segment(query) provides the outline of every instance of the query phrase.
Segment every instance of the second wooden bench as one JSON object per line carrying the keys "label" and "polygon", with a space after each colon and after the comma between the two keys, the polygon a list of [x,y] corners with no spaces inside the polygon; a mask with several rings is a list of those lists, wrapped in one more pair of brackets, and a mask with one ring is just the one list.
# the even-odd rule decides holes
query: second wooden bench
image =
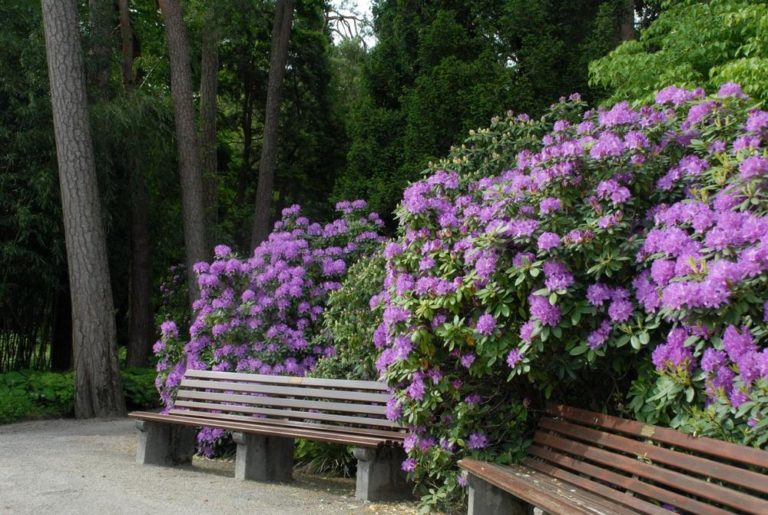
{"label": "second wooden bench", "polygon": [[212,427],[231,431],[237,447],[235,478],[283,482],[292,480],[294,438],[349,445],[354,446],[354,456],[358,459],[356,493],[357,499],[375,501],[402,499],[412,495],[401,466],[405,455],[401,445],[406,435],[404,428],[386,418],[386,403],[390,397],[385,384],[372,381],[356,381],[193,370],[187,370],[178,389],[174,407],[166,413],[136,412],[128,414],[137,420],[139,435],[137,462],[144,464],[171,465],[190,462],[194,452],[196,427]]}

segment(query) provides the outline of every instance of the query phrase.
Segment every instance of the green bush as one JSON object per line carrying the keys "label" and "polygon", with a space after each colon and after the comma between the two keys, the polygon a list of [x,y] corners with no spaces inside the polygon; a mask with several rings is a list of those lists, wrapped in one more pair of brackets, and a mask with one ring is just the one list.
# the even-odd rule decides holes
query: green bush
{"label": "green bush", "polygon": [[[10,423],[26,419],[70,417],[74,415],[74,399],[75,395],[74,376],[73,372],[48,372],[23,370],[0,374],[0,423]],[[121,371],[123,386],[128,409],[151,408],[159,405],[159,396],[154,384],[155,374],[154,369],[140,369],[136,368]]]}
{"label": "green bush", "polygon": [[344,477],[351,477],[355,474],[356,468],[356,460],[353,455],[351,448],[343,445],[305,440],[298,440],[294,455],[297,466],[304,466],[307,472],[314,474],[327,474],[336,475]]}

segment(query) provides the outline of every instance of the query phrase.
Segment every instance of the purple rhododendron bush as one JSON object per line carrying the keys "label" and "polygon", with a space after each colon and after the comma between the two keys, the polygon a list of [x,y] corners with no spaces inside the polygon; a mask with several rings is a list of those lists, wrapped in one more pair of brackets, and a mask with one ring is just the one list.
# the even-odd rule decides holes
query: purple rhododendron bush
{"label": "purple rhododendron bush", "polygon": [[[212,263],[199,263],[194,267],[198,277],[199,297],[194,303],[192,321],[188,335],[180,335],[176,322],[169,320],[161,325],[162,338],[153,347],[158,359],[157,385],[166,408],[172,406],[174,392],[187,368],[301,376],[313,369],[318,360],[335,352],[332,340],[317,338],[322,332],[321,316],[329,293],[339,289],[348,267],[357,260],[370,255],[381,246],[380,230],[383,224],[376,213],[365,213],[365,201],[340,202],[336,207],[343,214],[340,218],[326,225],[311,222],[300,214],[299,205],[284,210],[268,239],[257,247],[250,258],[238,258],[228,246],[216,246]],[[201,431],[198,439],[202,452],[211,454],[223,431],[209,428]]]}
{"label": "purple rhododendron bush", "polygon": [[[551,123],[550,130],[524,148],[502,144],[509,134],[526,133],[525,127],[542,127],[523,115],[487,129],[480,146],[465,145],[431,175],[407,188],[399,212],[401,235],[386,247],[386,288],[371,300],[371,306],[383,308],[383,321],[374,334],[378,369],[396,391],[388,413],[411,427],[405,446],[409,456],[403,466],[422,485],[426,505],[441,503],[465,483],[454,463],[466,455],[502,462],[515,460],[523,450],[530,417],[548,398],[609,410],[695,432],[764,447],[768,438],[768,350],[766,344],[768,245],[768,112],[758,110],[736,84],[725,84],[716,96],[672,87],[659,91],[654,104],[634,108],[625,102],[600,110],[587,110],[576,94],[553,108],[565,116]],[[481,152],[483,172],[475,174],[464,165]],[[462,173],[449,171],[452,162]]]}

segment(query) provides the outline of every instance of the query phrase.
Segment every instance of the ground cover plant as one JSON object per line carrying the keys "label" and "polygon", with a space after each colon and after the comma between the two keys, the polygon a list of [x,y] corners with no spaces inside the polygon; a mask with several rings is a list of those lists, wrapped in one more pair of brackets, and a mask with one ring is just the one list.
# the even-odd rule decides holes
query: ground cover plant
{"label": "ground cover plant", "polygon": [[[371,306],[383,309],[383,320],[374,333],[378,370],[396,391],[388,415],[410,425],[404,467],[420,484],[426,508],[453,499],[465,483],[454,462],[465,455],[503,462],[513,461],[525,448],[526,424],[548,397],[592,408],[631,411],[638,418],[762,447],[768,439],[768,351],[765,347],[766,275],[768,264],[768,203],[763,189],[767,167],[768,112],[760,111],[736,84],[728,83],[713,96],[672,86],[658,92],[653,103],[633,107],[625,102],[589,111],[576,94],[553,107],[555,121],[532,121],[524,115],[495,119],[490,127],[477,132],[438,169],[407,189],[398,212],[401,235],[385,249],[387,272],[383,291],[371,300]],[[530,139],[521,147],[510,142],[524,133]]]}
{"label": "ground cover plant", "polygon": [[[193,306],[193,316],[188,335],[181,334],[174,320],[166,320],[161,326],[162,337],[155,345],[158,375],[157,384],[165,407],[172,406],[174,392],[187,368],[303,376],[314,368],[319,358],[335,354],[334,341],[313,337],[322,332],[322,316],[329,293],[339,289],[349,266],[380,247],[381,237],[378,231],[383,224],[377,214],[367,212],[364,200],[337,204],[341,217],[325,225],[314,223],[301,215],[299,206],[286,207],[268,239],[255,249],[252,256],[240,259],[226,245],[217,246],[212,263],[199,263],[195,266],[200,292]],[[205,428],[198,436],[203,453],[212,454],[224,431]]]}

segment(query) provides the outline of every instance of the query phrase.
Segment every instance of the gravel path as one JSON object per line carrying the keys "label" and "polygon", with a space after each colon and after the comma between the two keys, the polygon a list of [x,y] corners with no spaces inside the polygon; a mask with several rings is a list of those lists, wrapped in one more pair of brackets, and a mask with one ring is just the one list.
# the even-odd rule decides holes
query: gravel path
{"label": "gravel path", "polygon": [[44,513],[67,514],[213,514],[222,515],[243,513],[254,514],[400,514],[415,513],[415,503],[370,504],[354,500],[354,481],[296,474],[296,481],[289,486],[234,480],[234,462],[195,458],[191,466],[168,468],[135,464],[136,433],[132,419],[109,420],[47,420],[0,426],[0,514],[33,514]]}

